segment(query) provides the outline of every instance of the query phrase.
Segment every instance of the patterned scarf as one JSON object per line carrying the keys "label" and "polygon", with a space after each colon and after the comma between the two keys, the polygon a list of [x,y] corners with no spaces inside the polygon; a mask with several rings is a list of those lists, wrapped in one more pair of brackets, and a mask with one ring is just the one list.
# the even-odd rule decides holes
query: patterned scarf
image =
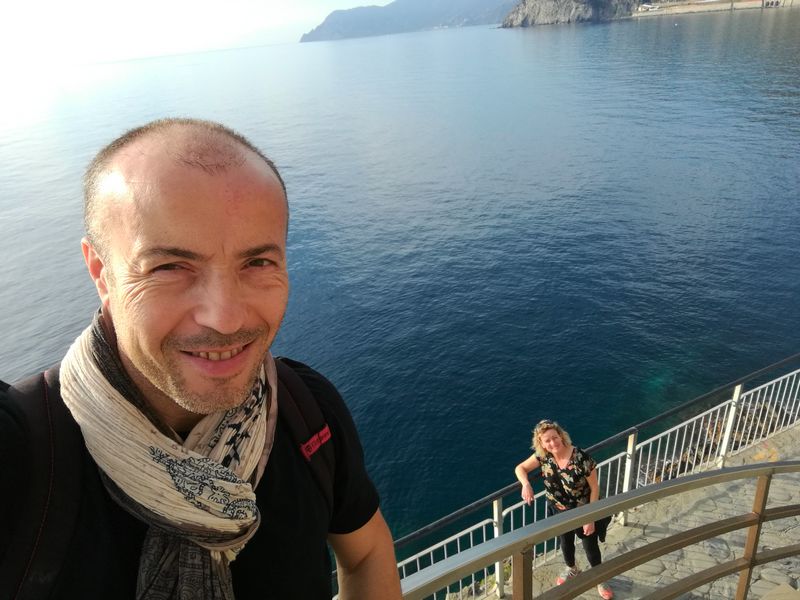
{"label": "patterned scarf", "polygon": [[260,522],[254,490],[264,470],[272,446],[277,416],[276,389],[277,377],[273,358],[268,354],[249,398],[237,408],[207,415],[193,429],[184,441],[152,412],[124,370],[116,352],[107,341],[99,316],[74,342],[61,364],[61,395],[81,429],[88,450],[99,467],[104,484],[114,500],[134,516],[149,525],[140,559],[136,596],[137,600],[234,600],[230,563],[256,531]]}

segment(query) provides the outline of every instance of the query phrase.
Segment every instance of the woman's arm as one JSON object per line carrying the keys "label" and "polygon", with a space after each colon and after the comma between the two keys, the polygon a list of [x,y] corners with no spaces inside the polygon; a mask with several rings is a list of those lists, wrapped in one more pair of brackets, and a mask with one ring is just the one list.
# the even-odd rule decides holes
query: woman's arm
{"label": "woman's arm", "polygon": [[[587,482],[590,488],[590,494],[589,503],[596,502],[599,498],[599,486],[597,473],[597,469],[595,467],[587,477]],[[584,535],[588,536],[593,534],[595,530],[594,521],[583,526]]]}
{"label": "woman's arm", "polygon": [[540,463],[535,453],[530,456],[530,457],[515,467],[515,474],[522,487],[521,498],[529,505],[532,503],[534,496],[533,490],[528,478],[528,474],[533,470],[539,467]]}

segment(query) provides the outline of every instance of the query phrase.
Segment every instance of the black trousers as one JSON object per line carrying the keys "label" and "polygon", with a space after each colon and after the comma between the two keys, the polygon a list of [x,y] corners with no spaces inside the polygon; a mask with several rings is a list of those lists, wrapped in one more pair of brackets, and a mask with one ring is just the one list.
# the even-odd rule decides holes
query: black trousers
{"label": "black trousers", "polygon": [[[587,559],[591,566],[595,566],[600,565],[602,561],[601,552],[599,546],[597,533],[594,533],[590,536],[582,537],[581,540]],[[570,567],[575,567],[575,542],[576,532],[573,530],[559,536],[559,540],[563,556],[566,564]]]}
{"label": "black trousers", "polygon": [[[590,536],[585,536],[581,535],[581,540],[587,559],[591,566],[596,566],[601,564],[602,560],[601,552],[599,546],[598,535],[596,531]],[[558,537],[564,559],[567,567],[575,567],[575,544],[576,530],[572,530]],[[548,515],[552,516],[560,511],[548,502],[546,507]]]}

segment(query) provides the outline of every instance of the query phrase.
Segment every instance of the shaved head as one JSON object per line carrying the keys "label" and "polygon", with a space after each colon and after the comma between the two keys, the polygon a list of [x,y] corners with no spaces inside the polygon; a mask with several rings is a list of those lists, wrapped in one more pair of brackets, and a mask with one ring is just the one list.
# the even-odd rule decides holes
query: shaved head
{"label": "shaved head", "polygon": [[124,153],[142,152],[141,141],[154,141],[161,145],[168,157],[178,165],[199,170],[210,175],[220,174],[244,164],[248,153],[253,153],[266,163],[276,176],[286,197],[285,184],[273,162],[243,136],[218,123],[204,120],[182,118],[157,120],[127,132],[110,143],[97,154],[87,169],[84,178],[84,221],[87,238],[101,255],[105,255],[109,247],[104,224],[107,212],[104,208],[102,199],[113,193],[116,188],[113,170],[114,161]]}

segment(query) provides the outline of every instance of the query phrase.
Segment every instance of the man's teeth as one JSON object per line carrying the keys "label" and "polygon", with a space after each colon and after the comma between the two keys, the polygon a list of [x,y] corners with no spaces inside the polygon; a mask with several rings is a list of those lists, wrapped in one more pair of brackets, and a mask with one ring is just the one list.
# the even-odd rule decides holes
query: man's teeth
{"label": "man's teeth", "polygon": [[218,352],[192,352],[191,354],[194,356],[206,359],[213,361],[226,360],[231,358],[243,351],[243,347],[242,347],[220,353]]}

